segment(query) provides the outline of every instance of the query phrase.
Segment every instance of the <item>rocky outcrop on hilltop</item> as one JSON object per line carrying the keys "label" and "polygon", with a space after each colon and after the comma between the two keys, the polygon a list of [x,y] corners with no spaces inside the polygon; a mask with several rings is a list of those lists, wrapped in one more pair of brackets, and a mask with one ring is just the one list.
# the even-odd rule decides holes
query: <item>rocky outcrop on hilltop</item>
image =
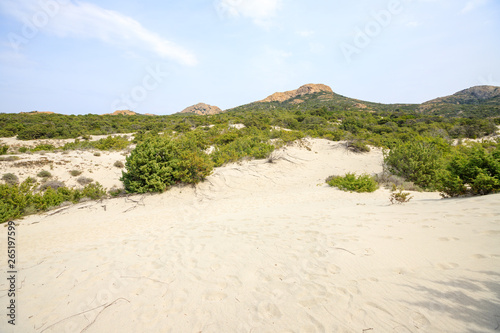
{"label": "rocky outcrop on hilltop", "polygon": [[107,115],[137,115],[137,113],[133,111],[129,110],[118,110],[114,112],[109,114],[104,114]]}
{"label": "rocky outcrop on hilltop", "polygon": [[54,112],[48,111],[32,111],[28,112],[19,112],[22,114],[55,114]]}
{"label": "rocky outcrop on hilltop", "polygon": [[200,115],[212,115],[217,114],[223,112],[220,108],[216,106],[212,106],[204,103],[198,103],[198,104],[188,107],[179,113],[192,113]]}
{"label": "rocky outcrop on hilltop", "polygon": [[323,84],[306,84],[295,90],[283,92],[279,92],[275,93],[258,102],[283,102],[292,99],[296,99],[295,103],[299,103],[303,101],[297,98],[305,95],[312,94],[320,92],[324,92],[333,93],[332,89],[328,86]]}

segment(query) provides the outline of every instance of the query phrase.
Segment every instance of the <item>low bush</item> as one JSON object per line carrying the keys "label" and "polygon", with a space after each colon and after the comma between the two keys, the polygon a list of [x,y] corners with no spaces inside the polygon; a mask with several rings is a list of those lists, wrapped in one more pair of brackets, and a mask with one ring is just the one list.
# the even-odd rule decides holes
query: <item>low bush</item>
{"label": "low bush", "polygon": [[115,163],[113,165],[118,168],[124,168],[125,165],[124,164],[122,161],[115,161]]}
{"label": "low bush", "polygon": [[55,180],[51,181],[49,181],[42,184],[39,188],[40,191],[44,191],[50,188],[54,190],[56,190],[59,188],[65,187],[65,185],[63,182]]}
{"label": "low bush", "polygon": [[37,175],[38,177],[43,178],[48,178],[52,177],[52,175],[49,171],[44,170],[40,171]]}
{"label": "low bush", "polygon": [[72,174],[70,175],[75,177],[81,175],[82,173],[82,171],[78,170],[70,170],[69,173]]}
{"label": "low bush", "polygon": [[92,178],[84,177],[82,176],[77,179],[77,182],[81,185],[85,185],[89,184],[93,182],[93,179]]}
{"label": "low bush", "polygon": [[20,157],[19,156],[11,155],[9,156],[2,156],[0,157],[0,161],[16,161],[20,159]]}
{"label": "low bush", "polygon": [[126,159],[125,167],[127,171],[122,173],[121,179],[127,192],[131,193],[162,192],[174,184],[179,183],[198,183],[211,173],[213,165],[209,157],[203,150],[198,147],[196,142],[182,137],[175,139],[164,137],[151,137],[139,144],[137,146]]}
{"label": "low bush", "polygon": [[7,145],[2,145],[4,144],[0,145],[0,155],[4,155],[8,153],[7,152],[9,148],[9,146]]}
{"label": "low bush", "polygon": [[11,173],[7,173],[2,176],[2,180],[7,184],[12,185],[18,184],[19,182],[19,178],[15,175]]}
{"label": "low bush", "polygon": [[404,191],[404,187],[403,186],[399,186],[393,185],[390,197],[389,199],[390,199],[391,204],[401,204],[409,202],[413,197],[414,196],[411,196],[409,192],[402,192]]}
{"label": "low bush", "polygon": [[74,142],[67,143],[63,146],[62,150],[75,150],[79,149],[84,150],[88,149],[111,150],[121,150],[126,148],[131,144],[125,136],[107,136],[109,137],[94,141],[88,141],[86,140],[82,141],[76,138]]}
{"label": "low bush", "polygon": [[357,153],[361,153],[370,152],[370,148],[367,145],[363,140],[347,140],[345,144],[347,150]]}
{"label": "low bush", "polygon": [[31,151],[35,152],[40,151],[52,151],[56,149],[55,146],[54,146],[50,144],[40,144],[31,149]]}
{"label": "low bush", "polygon": [[344,176],[332,176],[326,179],[326,183],[333,187],[337,187],[342,190],[346,191],[363,192],[373,192],[379,188],[378,184],[371,175],[363,174],[358,176],[354,173],[348,173]]}
{"label": "low bush", "polygon": [[75,203],[84,198],[89,198],[95,200],[103,197],[107,194],[100,184],[90,184],[86,186],[81,190],[64,187],[48,187],[43,191],[39,192],[35,191],[37,185],[33,179],[29,178],[20,184],[16,185],[0,184],[0,223],[21,217],[27,214],[45,211],[58,206],[66,202],[71,202]]}
{"label": "low bush", "polygon": [[386,171],[381,173],[374,176],[374,178],[378,184],[386,188],[390,189],[394,186],[398,187],[402,187],[407,190],[420,192],[423,191],[422,188],[413,183],[414,182],[407,181],[402,177],[394,175]]}
{"label": "low bush", "polygon": [[211,157],[214,162],[215,166],[221,166],[226,163],[235,162],[245,157],[252,157],[258,159],[264,159],[276,148],[272,145],[263,141],[259,136],[247,136],[245,137],[241,137],[233,141],[226,145],[216,147],[215,151],[211,155]]}

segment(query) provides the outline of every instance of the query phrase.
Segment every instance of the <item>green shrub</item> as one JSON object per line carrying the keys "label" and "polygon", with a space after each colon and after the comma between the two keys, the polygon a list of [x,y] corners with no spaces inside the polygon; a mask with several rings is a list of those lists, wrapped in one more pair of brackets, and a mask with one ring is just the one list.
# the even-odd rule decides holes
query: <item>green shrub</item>
{"label": "green shrub", "polygon": [[404,191],[404,187],[402,186],[398,187],[395,185],[393,185],[392,192],[390,196],[390,200],[391,204],[401,204],[409,202],[413,197],[412,195],[411,197],[409,192],[402,192]]}
{"label": "green shrub", "polygon": [[31,201],[32,197],[32,190],[35,185],[31,178],[29,178],[19,185],[0,184],[0,224],[9,220],[18,218],[23,215],[24,211]]}
{"label": "green shrub", "polygon": [[99,152],[94,152],[93,155],[97,157],[101,156],[101,153]]}
{"label": "green shrub", "polygon": [[51,173],[49,171],[44,170],[40,171],[37,175],[38,177],[43,178],[48,178],[52,177]]}
{"label": "green shrub", "polygon": [[11,173],[7,173],[2,176],[2,180],[4,180],[6,184],[13,185],[18,184],[19,182],[19,178],[15,175]]}
{"label": "green shrub", "polygon": [[201,181],[210,174],[213,168],[213,164],[207,154],[197,147],[197,143],[183,138],[175,139],[163,137],[153,137],[147,139],[136,147],[126,159],[125,167],[127,171],[122,173],[121,179],[127,192],[132,193],[159,192],[164,191],[172,185],[178,183],[197,183]]}
{"label": "green shrub", "polygon": [[102,185],[97,182],[95,183],[89,184],[82,189],[81,193],[83,197],[86,197],[95,200],[99,199],[105,196],[106,192]]}
{"label": "green shrub", "polygon": [[330,186],[337,187],[342,190],[346,191],[365,192],[373,192],[378,189],[378,185],[376,181],[370,175],[364,174],[358,176],[354,173],[348,173],[344,176],[333,176],[329,177],[326,181]]}
{"label": "green shrub", "polygon": [[0,155],[4,155],[8,153],[7,152],[9,148],[9,146],[7,145],[2,145],[4,144],[0,145]]}
{"label": "green shrub", "polygon": [[220,166],[227,163],[235,162],[245,157],[252,157],[258,159],[264,159],[276,148],[267,142],[263,142],[261,138],[257,136],[250,136],[241,137],[233,141],[226,145],[216,147],[215,151],[210,155],[216,166]]}
{"label": "green shrub", "polygon": [[422,141],[411,141],[397,145],[388,152],[384,152],[384,162],[391,173],[402,177],[426,189],[434,189],[438,186],[439,180],[439,173],[443,166],[443,148],[432,142]]}
{"label": "green shrub", "polygon": [[107,194],[100,184],[90,184],[86,186],[81,190],[64,187],[49,186],[42,192],[35,192],[36,184],[33,179],[29,178],[17,185],[0,184],[0,223],[15,219],[27,214],[47,210],[60,205],[65,202],[71,202],[75,203],[84,198],[89,198],[95,200],[103,197]]}
{"label": "green shrub", "polygon": [[62,150],[74,150],[81,149],[83,150],[88,149],[111,150],[120,150],[124,149],[131,144],[125,136],[107,136],[109,137],[94,141],[88,141],[86,140],[82,141],[76,138],[74,142],[67,143],[63,146]]}
{"label": "green shrub", "polygon": [[442,174],[440,190],[442,196],[454,197],[468,194],[475,195],[483,195],[493,193],[500,192],[500,149],[497,148],[491,152],[489,152],[479,144],[469,146],[462,146],[457,148]]}
{"label": "green shrub", "polygon": [[121,161],[115,161],[115,163],[113,165],[118,168],[123,168],[125,166],[123,162]]}
{"label": "green shrub", "polygon": [[69,173],[73,176],[75,177],[81,175],[82,173],[82,171],[78,170],[70,170]]}
{"label": "green shrub", "polygon": [[40,144],[31,149],[31,151],[35,152],[38,151],[51,151],[55,150],[55,146],[54,146],[50,144]]}
{"label": "green shrub", "polygon": [[29,151],[29,148],[27,147],[23,147],[25,146],[21,147],[17,150],[21,153],[25,153]]}

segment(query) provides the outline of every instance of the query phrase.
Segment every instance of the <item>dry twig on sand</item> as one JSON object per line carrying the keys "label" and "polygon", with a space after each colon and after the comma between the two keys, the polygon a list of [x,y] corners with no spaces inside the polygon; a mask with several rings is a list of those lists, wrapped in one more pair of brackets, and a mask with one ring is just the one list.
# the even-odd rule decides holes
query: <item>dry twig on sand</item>
{"label": "dry twig on sand", "polygon": [[62,319],[55,323],[47,327],[40,332],[41,333],[68,319],[87,313],[97,309],[103,307],[103,308],[96,316],[93,321],[80,331],[80,333],[86,331],[96,320],[101,313],[107,308],[114,304],[120,300],[122,300],[126,301],[130,304],[130,301],[124,298],[119,298],[108,304],[101,305],[91,309],[78,313]]}

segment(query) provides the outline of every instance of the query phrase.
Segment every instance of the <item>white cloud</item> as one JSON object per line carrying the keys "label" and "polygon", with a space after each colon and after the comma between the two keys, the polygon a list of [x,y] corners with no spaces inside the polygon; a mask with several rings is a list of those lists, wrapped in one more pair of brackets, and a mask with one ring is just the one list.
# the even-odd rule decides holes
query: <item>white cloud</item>
{"label": "white cloud", "polygon": [[471,0],[467,2],[464,8],[463,8],[461,12],[464,13],[470,12],[471,11],[487,3],[489,1],[487,0]]}
{"label": "white cloud", "polygon": [[25,24],[31,24],[43,31],[54,34],[60,37],[70,37],[95,38],[110,44],[118,45],[126,49],[135,48],[142,48],[163,58],[170,58],[183,64],[192,66],[197,64],[196,58],[191,52],[176,44],[145,28],[137,21],[116,11],[105,9],[93,4],[82,2],[73,3],[66,0],[57,0],[36,2],[28,0],[2,0],[1,8],[10,15],[18,19]]}
{"label": "white cloud", "polygon": [[255,24],[264,27],[268,27],[270,23],[270,19],[275,16],[277,12],[282,6],[282,0],[216,0],[215,5],[220,15],[234,18],[241,17],[246,17],[252,19]]}
{"label": "white cloud", "polygon": [[298,35],[305,38],[313,36],[316,33],[312,30],[303,30],[305,31],[300,31],[299,30]]}

